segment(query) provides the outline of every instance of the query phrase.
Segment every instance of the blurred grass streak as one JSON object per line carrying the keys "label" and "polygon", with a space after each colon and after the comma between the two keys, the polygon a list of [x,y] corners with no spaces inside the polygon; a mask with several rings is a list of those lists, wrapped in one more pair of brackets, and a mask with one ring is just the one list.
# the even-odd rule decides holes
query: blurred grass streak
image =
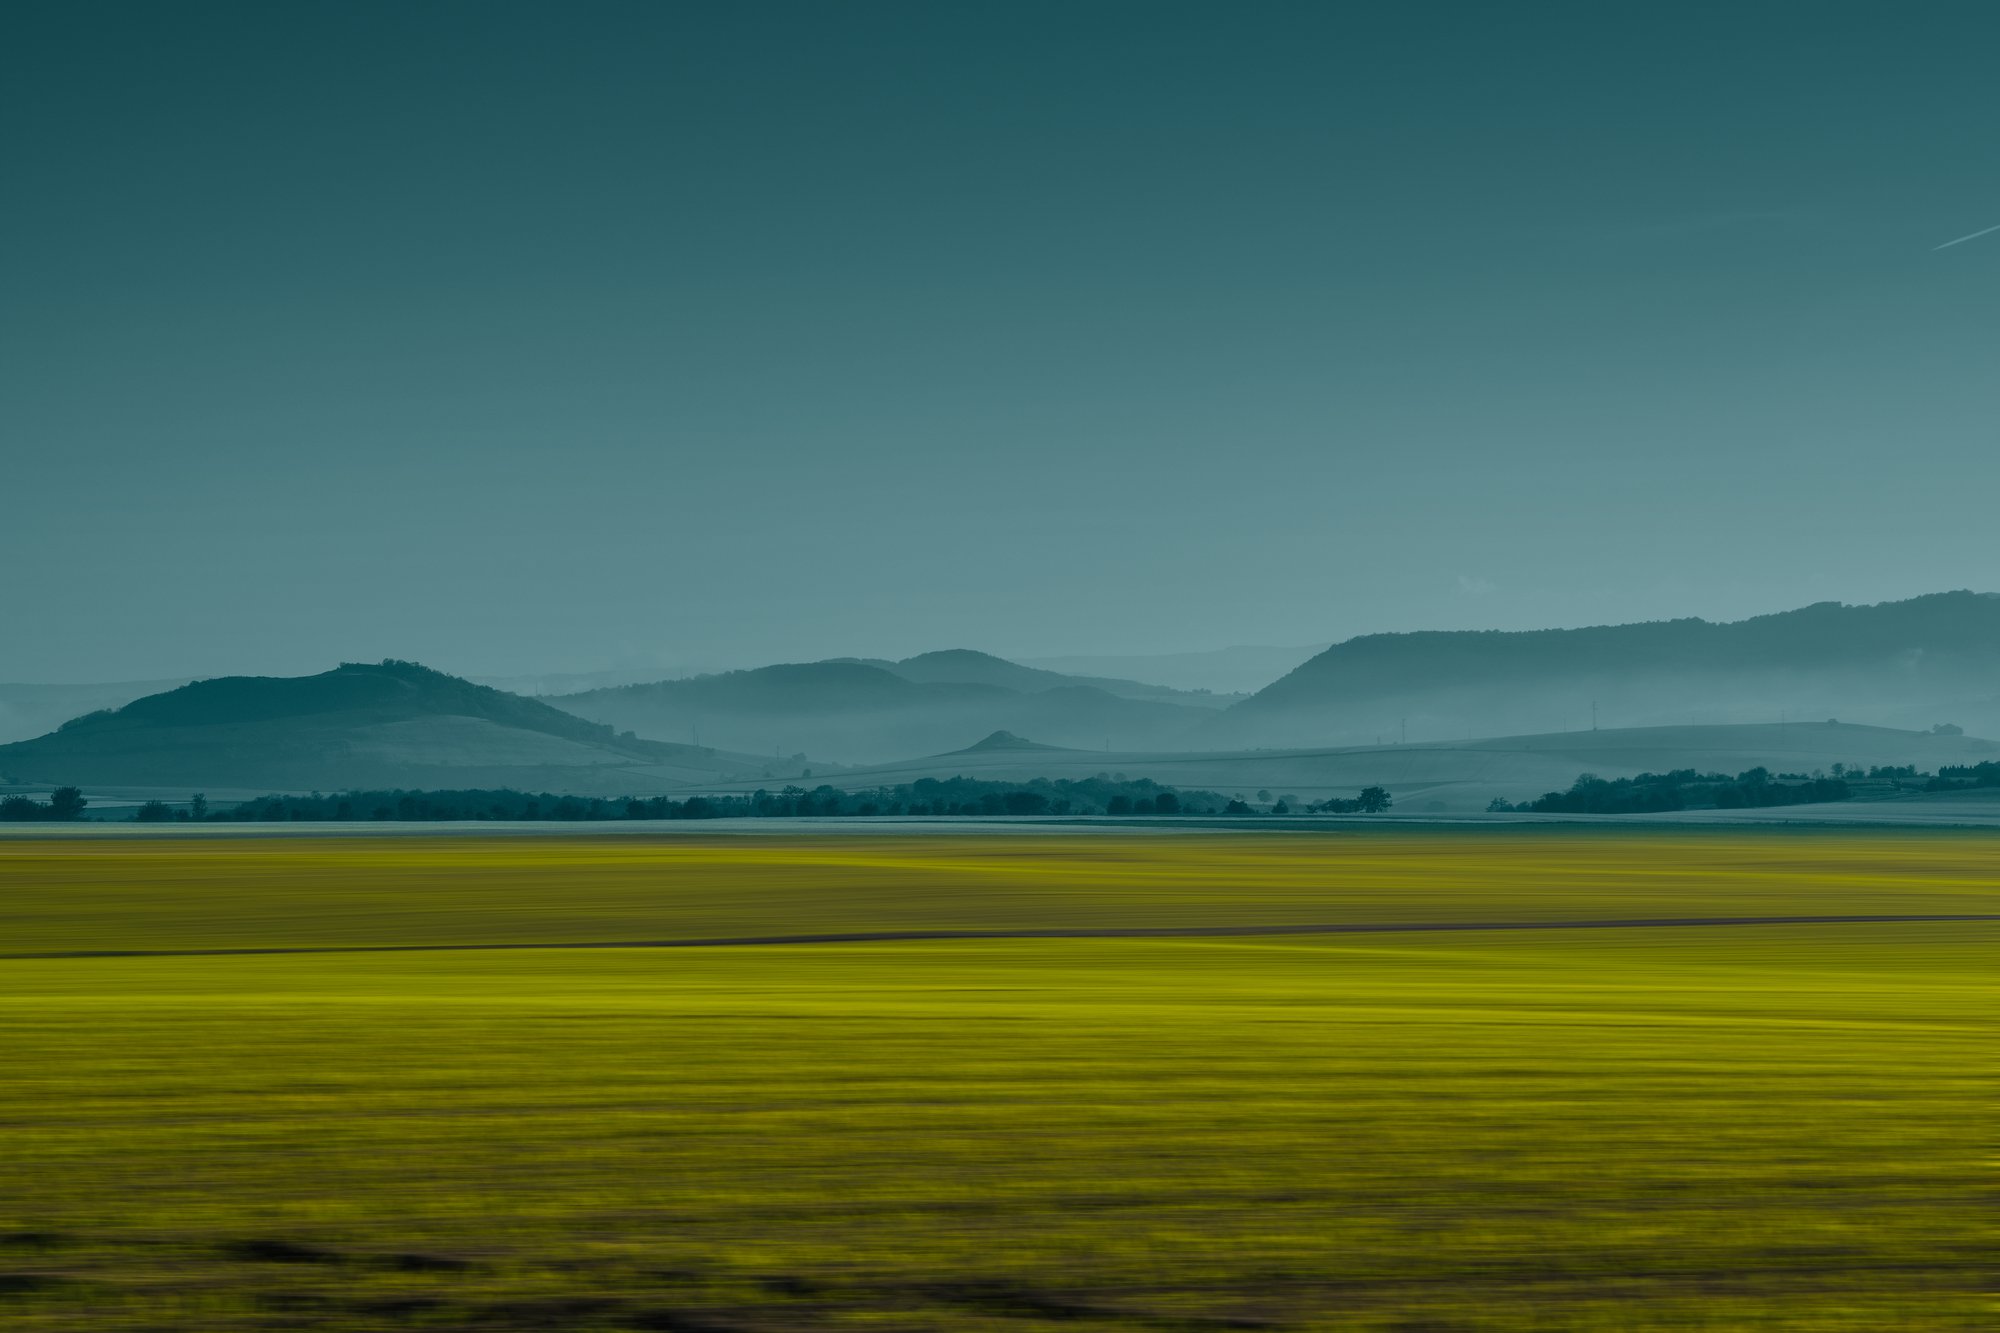
{"label": "blurred grass streak", "polygon": [[[2000,1049],[2000,926],[1924,923],[1282,939],[981,941],[718,949],[15,960],[0,965],[0,1322],[26,1330],[351,1328],[776,1329],[1974,1329],[1995,1318],[1994,1050]],[[1703,835],[1617,836],[805,841],[606,845],[578,840],[16,844],[0,849],[0,927],[7,950],[240,944],[565,939],[956,925],[1992,911],[1994,842],[1976,838]]]}
{"label": "blurred grass streak", "polygon": [[1593,832],[1449,832],[1317,835],[964,837],[478,838],[419,837],[0,842],[0,954],[83,950],[621,941],[872,930],[1112,927],[1829,914],[1940,914],[2000,912],[2000,842],[1987,835],[1838,833],[1783,830],[1633,836]]}

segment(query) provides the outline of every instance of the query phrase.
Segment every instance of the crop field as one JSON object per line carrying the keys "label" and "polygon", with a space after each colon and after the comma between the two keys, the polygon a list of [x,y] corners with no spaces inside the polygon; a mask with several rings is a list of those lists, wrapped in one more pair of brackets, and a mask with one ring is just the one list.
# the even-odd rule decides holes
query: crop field
{"label": "crop field", "polygon": [[797,1330],[1315,1330],[1990,1329],[2000,1317],[2000,838],[1973,833],[1428,831],[1328,835],[0,839],[0,1325],[25,1331],[322,1329]]}

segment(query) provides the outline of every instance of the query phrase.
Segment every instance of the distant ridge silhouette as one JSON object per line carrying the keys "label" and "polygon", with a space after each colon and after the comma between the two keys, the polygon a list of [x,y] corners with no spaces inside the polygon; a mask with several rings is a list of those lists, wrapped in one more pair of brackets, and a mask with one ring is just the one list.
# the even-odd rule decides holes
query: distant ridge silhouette
{"label": "distant ridge silhouette", "polygon": [[997,751],[1034,751],[1063,752],[1067,748],[1038,743],[1018,736],[1008,731],[997,730],[973,745],[952,753],[970,754]]}
{"label": "distant ridge silhouette", "polygon": [[338,790],[353,787],[537,787],[614,795],[723,775],[758,775],[769,761],[623,735],[547,705],[406,662],[392,660],[374,664],[348,663],[318,675],[299,677],[225,677],[202,680],[72,720],[47,736],[0,747],[0,773],[20,781],[96,785]]}
{"label": "distant ridge silhouette", "polygon": [[1947,721],[1979,734],[2000,734],[2000,594],[1956,591],[1866,606],[1829,602],[1731,623],[1687,619],[1540,631],[1442,631],[1365,635],[1336,644],[1256,694],[1211,719],[1201,733],[1202,746],[1343,743],[1523,734],[1589,728],[1593,702],[1601,725],[1638,726],[1837,718],[1916,730]]}

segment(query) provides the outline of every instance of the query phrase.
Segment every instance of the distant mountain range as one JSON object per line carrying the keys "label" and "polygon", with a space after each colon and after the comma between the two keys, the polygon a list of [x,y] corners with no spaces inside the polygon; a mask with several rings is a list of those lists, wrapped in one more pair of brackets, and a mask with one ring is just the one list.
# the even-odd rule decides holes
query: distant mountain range
{"label": "distant mountain range", "polygon": [[1215,713],[1211,703],[1188,703],[1183,693],[1124,680],[1089,683],[964,649],[923,654],[900,662],[845,660],[783,665],[553,697],[546,701],[584,718],[643,735],[718,744],[742,751],[809,755],[849,762],[871,762],[961,749],[998,730],[1030,735],[1042,742],[1075,749],[1174,749]]}
{"label": "distant mountain range", "polygon": [[[273,789],[508,786],[601,795],[646,794],[731,781],[783,783],[849,765],[1060,762],[1065,771],[1142,755],[1237,755],[1246,774],[1263,763],[1255,752],[1430,744],[1649,728],[1842,722],[1886,729],[1884,744],[1949,723],[1973,736],[2000,736],[2000,595],[1953,592],[1864,607],[1828,603],[1727,624],[1695,619],[1533,632],[1436,632],[1361,636],[1330,647],[1252,696],[1237,702],[1122,678],[1052,671],[969,650],[783,665],[529,699],[405,663],[351,664],[308,678],[229,677],[192,683],[70,721],[45,736],[0,746],[0,776],[22,783]],[[39,696],[42,709],[89,704],[138,687],[101,686]]]}
{"label": "distant mountain range", "polygon": [[1111,677],[1082,677],[959,649],[895,661],[855,659],[783,666],[560,696],[549,701],[584,717],[646,735],[865,764],[960,750],[975,737],[1000,729],[1075,750],[1184,751],[1431,741],[1632,727],[1739,724],[1830,718],[1912,731],[1948,722],[1975,734],[2000,735],[2000,596],[1956,591],[1870,607],[1828,603],[1729,624],[1695,619],[1526,632],[1458,631],[1366,635],[1333,645],[1239,702]]}
{"label": "distant mountain range", "polygon": [[38,739],[0,746],[0,775],[15,783],[286,790],[373,788],[512,787],[613,795],[740,777],[784,776],[799,769],[750,756],[623,736],[561,710],[408,663],[346,664],[320,675],[293,678],[231,677],[203,680],[77,719]]}
{"label": "distant mountain range", "polygon": [[1199,748],[1366,743],[1375,739],[1423,741],[1628,726],[1756,722],[1808,718],[1917,729],[1948,722],[1978,734],[2000,734],[2000,595],[1960,591],[1862,607],[1830,602],[1728,624],[1694,619],[1532,632],[1460,631],[1367,635],[1336,644],[1253,696],[1210,720],[1199,735]]}

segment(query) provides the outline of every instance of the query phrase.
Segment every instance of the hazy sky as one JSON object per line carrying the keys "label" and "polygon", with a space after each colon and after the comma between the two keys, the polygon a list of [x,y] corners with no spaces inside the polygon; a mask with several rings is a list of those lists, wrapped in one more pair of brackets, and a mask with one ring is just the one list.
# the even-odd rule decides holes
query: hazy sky
{"label": "hazy sky", "polygon": [[1578,4],[759,3],[10,3],[0,8],[0,542],[0,681],[299,671],[391,654],[470,674],[906,653],[961,644],[1021,655],[1320,641],[1384,629],[1567,625],[2000,587],[2000,237],[1931,248],[2000,221],[2000,6],[1878,3]]}

